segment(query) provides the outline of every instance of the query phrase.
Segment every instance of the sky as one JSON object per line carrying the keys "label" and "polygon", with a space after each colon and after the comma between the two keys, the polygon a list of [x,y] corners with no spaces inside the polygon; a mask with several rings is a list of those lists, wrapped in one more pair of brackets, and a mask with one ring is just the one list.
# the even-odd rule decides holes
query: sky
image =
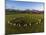
{"label": "sky", "polygon": [[40,2],[28,2],[20,1],[10,0],[6,0],[6,9],[15,9],[24,10],[28,9],[33,10],[31,9],[40,10],[44,10],[44,3]]}

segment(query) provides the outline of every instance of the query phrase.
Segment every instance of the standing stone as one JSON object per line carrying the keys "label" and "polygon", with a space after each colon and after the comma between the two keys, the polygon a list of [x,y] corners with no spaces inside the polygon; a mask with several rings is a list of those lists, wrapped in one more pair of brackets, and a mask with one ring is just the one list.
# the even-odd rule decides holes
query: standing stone
{"label": "standing stone", "polygon": [[31,26],[31,23],[28,24]]}
{"label": "standing stone", "polygon": [[8,24],[10,24],[10,21],[8,21]]}
{"label": "standing stone", "polygon": [[15,22],[13,25],[14,26],[16,26]]}
{"label": "standing stone", "polygon": [[26,24],[24,24],[24,27],[28,25]]}

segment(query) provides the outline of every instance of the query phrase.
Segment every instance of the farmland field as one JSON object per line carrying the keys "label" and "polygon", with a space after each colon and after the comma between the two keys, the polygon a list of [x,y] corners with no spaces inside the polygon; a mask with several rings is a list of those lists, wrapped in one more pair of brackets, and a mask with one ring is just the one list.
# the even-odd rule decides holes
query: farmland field
{"label": "farmland field", "polygon": [[[5,24],[7,25],[5,27],[6,27],[6,32],[7,34],[11,34],[11,33],[39,33],[39,32],[44,32],[44,15],[43,14],[12,14],[12,15],[10,14],[10,15],[5,15],[5,17],[6,19],[5,19]],[[21,26],[19,27],[19,26],[14,26],[13,23],[16,23],[13,21],[15,19],[16,22],[17,20],[23,20],[25,22],[19,21],[25,24],[28,24],[27,26],[23,27],[24,25]],[[13,21],[12,24],[10,25],[10,23],[9,23],[10,21]],[[41,19],[40,23],[39,23],[39,19]],[[18,19],[19,18],[19,19]],[[17,20],[16,20],[17,19]],[[8,21],[9,21],[9,22]],[[31,24],[31,25],[30,25]]]}

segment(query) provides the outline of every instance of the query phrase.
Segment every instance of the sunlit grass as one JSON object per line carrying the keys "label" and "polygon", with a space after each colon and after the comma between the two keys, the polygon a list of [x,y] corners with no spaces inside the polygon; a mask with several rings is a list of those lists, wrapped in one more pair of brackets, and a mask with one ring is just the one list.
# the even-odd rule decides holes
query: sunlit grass
{"label": "sunlit grass", "polygon": [[[44,31],[44,15],[43,14],[14,14],[14,15],[6,15],[6,33],[26,33],[29,32],[29,33],[32,33],[32,32],[35,33],[35,32],[43,32]],[[13,21],[15,18],[16,22],[18,22],[18,20],[19,20],[19,23],[21,23],[21,21],[20,20],[23,20],[24,22],[22,22],[23,23],[25,24],[22,26],[20,24],[18,25],[11,23],[10,21]],[[19,19],[18,19],[19,18]],[[28,25],[27,25],[28,24]],[[15,25],[16,25],[16,26]]]}

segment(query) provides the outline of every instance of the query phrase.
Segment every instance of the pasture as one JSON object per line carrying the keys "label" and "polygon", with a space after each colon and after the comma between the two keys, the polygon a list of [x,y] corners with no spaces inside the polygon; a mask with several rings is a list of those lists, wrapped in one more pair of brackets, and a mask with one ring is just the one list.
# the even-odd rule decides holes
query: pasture
{"label": "pasture", "polygon": [[9,34],[14,33],[12,34],[17,33],[35,33],[44,32],[44,15],[42,14],[13,14],[9,15],[5,15],[5,29],[7,34]]}

